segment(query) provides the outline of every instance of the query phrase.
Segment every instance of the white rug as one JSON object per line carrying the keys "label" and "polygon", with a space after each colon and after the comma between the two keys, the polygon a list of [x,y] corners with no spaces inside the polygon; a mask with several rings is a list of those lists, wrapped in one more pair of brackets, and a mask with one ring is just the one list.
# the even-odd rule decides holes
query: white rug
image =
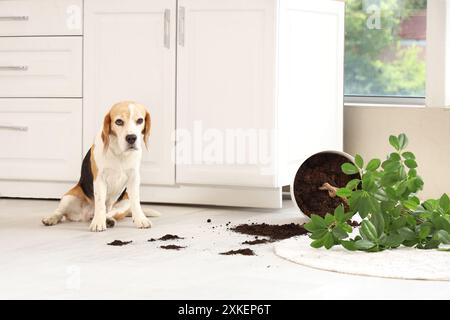
{"label": "white rug", "polygon": [[316,269],[354,275],[399,279],[416,280],[429,280],[450,281],[450,252],[445,252],[434,250],[421,250],[406,248],[401,248],[378,253],[353,252],[347,251],[340,246],[328,251],[324,249],[315,249],[310,246],[310,240],[307,236],[290,239],[280,242],[275,245],[275,253],[280,257],[298,264]]}

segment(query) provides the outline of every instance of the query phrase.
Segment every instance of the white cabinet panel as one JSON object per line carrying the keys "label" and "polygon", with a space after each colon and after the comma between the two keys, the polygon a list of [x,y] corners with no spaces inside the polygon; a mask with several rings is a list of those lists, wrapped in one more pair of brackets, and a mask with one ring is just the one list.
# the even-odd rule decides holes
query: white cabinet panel
{"label": "white cabinet panel", "polygon": [[77,181],[80,173],[82,154],[81,138],[82,134],[82,104],[81,99],[0,99],[0,180],[55,181]]}
{"label": "white cabinet panel", "polygon": [[104,115],[114,103],[125,100],[133,100],[148,106],[152,116],[152,130],[148,152],[144,152],[142,167],[142,184],[173,184],[175,180],[175,167],[172,157],[174,142],[172,138],[175,128],[175,115],[176,15],[176,0],[131,0],[127,1],[111,0],[91,0],[85,2],[85,45],[84,92],[85,96],[84,113],[84,152],[89,149],[96,133],[100,130]]}
{"label": "white cabinet panel", "polygon": [[0,37],[0,97],[62,97],[77,98],[82,96],[82,37]]}
{"label": "white cabinet panel", "polygon": [[281,184],[289,184],[304,159],[317,152],[328,150],[343,150],[343,100],[344,32],[345,8],[343,3],[336,1],[309,1],[283,0],[280,7],[278,96],[280,139],[279,153],[280,157],[280,178]]}
{"label": "white cabinet panel", "polygon": [[276,1],[270,0],[178,0],[180,17],[178,54],[177,119],[179,134],[177,145],[177,183],[241,186],[274,187],[276,183],[275,162],[275,146],[273,142],[276,119],[275,96],[275,63]]}
{"label": "white cabinet panel", "polygon": [[83,0],[0,0],[0,36],[17,36],[78,35],[82,35],[82,24]]}

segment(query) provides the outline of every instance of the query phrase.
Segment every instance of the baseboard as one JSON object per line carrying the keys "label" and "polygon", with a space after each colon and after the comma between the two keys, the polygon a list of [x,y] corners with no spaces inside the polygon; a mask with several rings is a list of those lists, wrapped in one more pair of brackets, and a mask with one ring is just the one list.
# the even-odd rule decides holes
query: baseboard
{"label": "baseboard", "polygon": [[[148,203],[179,204],[223,206],[263,208],[282,208],[282,188],[250,188],[230,187],[208,186],[186,185],[168,186],[151,186],[145,185],[141,187],[141,201]],[[75,185],[76,182],[54,182],[32,181],[0,181],[0,197],[13,198],[46,199],[58,199]]]}
{"label": "baseboard", "polygon": [[223,206],[263,208],[282,208],[282,188],[239,188],[211,186],[183,185],[173,187],[155,186],[143,186],[141,189],[141,201],[147,202],[185,204]]}
{"label": "baseboard", "polygon": [[19,198],[44,199],[59,199],[74,186],[77,182],[66,182],[44,181],[10,181],[0,180],[0,197]]}

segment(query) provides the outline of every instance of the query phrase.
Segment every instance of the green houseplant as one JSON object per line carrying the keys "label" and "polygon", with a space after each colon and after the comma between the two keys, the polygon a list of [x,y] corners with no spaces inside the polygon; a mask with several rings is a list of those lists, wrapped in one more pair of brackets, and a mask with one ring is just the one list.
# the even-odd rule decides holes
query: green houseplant
{"label": "green houseplant", "polygon": [[[408,138],[404,133],[398,136],[391,136],[389,141],[394,150],[383,163],[380,159],[373,159],[366,164],[360,155],[356,155],[355,162],[342,165],[342,169],[345,174],[351,175],[359,173],[362,178],[350,181],[346,187],[338,189],[326,183],[322,189],[329,191],[330,195],[342,198],[347,205],[340,205],[334,212],[328,214],[323,218],[317,215],[311,215],[311,221],[304,226],[310,233],[312,247],[330,249],[334,246],[340,245],[348,250],[357,251],[377,252],[402,246],[413,247],[420,249],[438,249],[444,244],[450,244],[450,199],[446,193],[439,199],[432,199],[422,202],[418,199],[418,193],[423,189],[424,183],[417,171],[418,165],[414,154],[406,150],[408,143]],[[362,221],[358,230],[354,230],[349,221],[358,215]]]}

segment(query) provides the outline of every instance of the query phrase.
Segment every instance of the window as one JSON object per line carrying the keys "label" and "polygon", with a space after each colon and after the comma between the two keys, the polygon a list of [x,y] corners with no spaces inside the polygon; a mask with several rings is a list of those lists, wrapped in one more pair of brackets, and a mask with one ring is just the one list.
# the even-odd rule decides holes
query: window
{"label": "window", "polygon": [[425,97],[426,66],[425,56],[426,50],[426,20],[427,0],[346,0],[347,6],[346,10],[345,79],[345,95],[350,96],[383,97]]}

